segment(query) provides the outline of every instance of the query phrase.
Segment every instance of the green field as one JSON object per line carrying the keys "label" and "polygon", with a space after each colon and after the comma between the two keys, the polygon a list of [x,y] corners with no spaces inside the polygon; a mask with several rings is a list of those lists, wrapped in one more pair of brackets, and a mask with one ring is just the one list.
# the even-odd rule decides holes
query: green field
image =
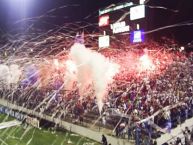
{"label": "green field", "polygon": [[11,117],[9,117],[9,116],[4,114],[0,114],[0,123],[8,121],[11,121],[15,119]]}
{"label": "green field", "polygon": [[[65,131],[50,131],[46,129],[39,129],[29,126],[26,125],[25,128],[22,124],[22,126],[17,126],[0,130],[0,141],[1,145],[100,145],[100,144],[87,138],[85,138],[76,134]],[[7,121],[13,120],[14,119],[1,114],[0,117],[0,123]]]}

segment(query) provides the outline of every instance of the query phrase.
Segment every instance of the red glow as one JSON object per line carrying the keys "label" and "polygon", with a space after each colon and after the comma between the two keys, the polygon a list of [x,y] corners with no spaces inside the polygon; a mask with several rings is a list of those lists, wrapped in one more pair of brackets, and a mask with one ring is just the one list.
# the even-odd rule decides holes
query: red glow
{"label": "red glow", "polygon": [[99,27],[105,26],[109,25],[109,15],[102,15],[104,16],[100,16],[99,19]]}

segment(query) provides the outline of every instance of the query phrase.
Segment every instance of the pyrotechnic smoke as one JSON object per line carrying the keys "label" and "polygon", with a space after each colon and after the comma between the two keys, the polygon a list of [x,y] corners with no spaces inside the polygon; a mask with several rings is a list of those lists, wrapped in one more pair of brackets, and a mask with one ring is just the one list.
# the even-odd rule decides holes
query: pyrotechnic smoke
{"label": "pyrotechnic smoke", "polygon": [[0,67],[0,77],[1,85],[7,85],[9,81],[9,67],[7,65],[1,64]]}
{"label": "pyrotechnic smoke", "polygon": [[9,71],[10,75],[10,81],[9,82],[13,84],[17,84],[18,83],[22,73],[21,70],[18,65],[12,64],[14,65],[10,65],[9,69],[10,73]]}
{"label": "pyrotechnic smoke", "polygon": [[103,111],[102,110],[103,104],[103,100],[107,91],[108,84],[112,82],[113,78],[113,77],[119,70],[119,65],[116,64],[109,61],[110,60],[106,58],[102,55],[96,52],[90,50],[86,48],[85,47],[84,45],[77,43],[76,43],[72,46],[71,50],[70,55],[72,59],[75,63],[77,67],[77,82],[81,84],[80,86],[80,90],[84,90],[85,88],[86,87],[92,83],[94,88],[95,94],[96,96],[99,109],[99,112]]}
{"label": "pyrotechnic smoke", "polygon": [[17,84],[19,80],[21,75],[21,71],[18,65],[13,64],[13,65],[8,66],[4,64],[1,64],[0,67],[0,77],[1,85],[4,86],[9,87],[11,83],[12,84]]}
{"label": "pyrotechnic smoke", "polygon": [[73,84],[76,80],[77,82],[77,75],[76,77],[77,71],[77,67],[75,63],[71,60],[67,60],[65,63],[66,70],[65,75],[65,79],[64,77],[65,83],[65,89],[68,90],[72,90],[73,88]]}

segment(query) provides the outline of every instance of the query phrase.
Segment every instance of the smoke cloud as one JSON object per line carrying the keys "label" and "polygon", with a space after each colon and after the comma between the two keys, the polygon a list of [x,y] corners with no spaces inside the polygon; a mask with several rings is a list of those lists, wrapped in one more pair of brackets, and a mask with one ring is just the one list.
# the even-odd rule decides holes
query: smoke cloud
{"label": "smoke cloud", "polygon": [[71,49],[70,56],[72,60],[73,60],[77,67],[77,80],[80,85],[79,87],[80,93],[82,96],[84,91],[89,85],[93,85],[93,88],[95,92],[95,95],[97,99],[97,103],[99,108],[99,112],[103,111],[102,110],[103,104],[103,100],[107,92],[108,86],[108,84],[112,82],[113,81],[113,77],[119,72],[119,65],[110,61],[108,58],[106,58],[102,55],[101,54],[91,50],[87,49],[83,44],[75,43],[72,47]]}
{"label": "smoke cloud", "polygon": [[0,64],[0,83],[2,88],[2,86],[9,87],[11,83],[12,84],[15,84],[13,85],[17,84],[21,76],[21,70],[18,65],[14,64],[13,64],[9,66],[8,66],[4,64]]}

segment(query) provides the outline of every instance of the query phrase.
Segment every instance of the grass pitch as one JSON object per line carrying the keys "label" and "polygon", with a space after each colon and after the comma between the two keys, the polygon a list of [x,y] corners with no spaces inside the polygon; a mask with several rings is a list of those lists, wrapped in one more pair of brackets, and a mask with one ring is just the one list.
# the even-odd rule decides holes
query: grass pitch
{"label": "grass pitch", "polygon": [[[22,126],[17,126],[4,129],[1,129],[0,132],[0,144],[3,145],[100,145],[100,144],[94,141],[76,134],[66,131],[51,131],[48,129],[38,129],[31,126],[26,126],[20,125]],[[0,114],[0,123],[13,120],[15,119],[6,115],[2,114]]]}

